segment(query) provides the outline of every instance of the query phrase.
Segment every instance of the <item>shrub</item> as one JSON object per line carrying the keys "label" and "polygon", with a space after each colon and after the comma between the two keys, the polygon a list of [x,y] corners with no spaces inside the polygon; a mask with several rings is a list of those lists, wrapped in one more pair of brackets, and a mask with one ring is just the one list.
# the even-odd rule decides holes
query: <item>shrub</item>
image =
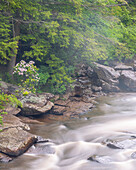
{"label": "shrub", "polygon": [[5,112],[5,108],[7,105],[11,105],[15,107],[19,107],[18,106],[22,107],[22,103],[13,95],[11,95],[13,94],[9,95],[2,93],[0,93],[0,124],[3,124],[2,117],[1,115],[3,114],[7,114],[7,112]]}
{"label": "shrub", "polygon": [[31,62],[27,63],[23,60],[21,60],[19,64],[18,62],[14,68],[14,73],[13,71],[14,77],[14,79],[17,85],[21,86],[25,89],[24,90],[32,91],[31,92],[35,93],[36,91],[36,87],[38,84],[40,77],[39,79],[38,68],[35,66],[34,65],[35,62],[33,61],[29,61]]}

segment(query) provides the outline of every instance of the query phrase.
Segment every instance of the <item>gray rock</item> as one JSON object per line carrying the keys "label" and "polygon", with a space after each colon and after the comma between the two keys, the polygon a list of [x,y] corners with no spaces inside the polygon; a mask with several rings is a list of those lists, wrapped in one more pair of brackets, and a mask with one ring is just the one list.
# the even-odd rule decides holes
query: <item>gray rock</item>
{"label": "gray rock", "polygon": [[2,153],[0,153],[0,162],[2,162],[6,163],[13,160],[14,159]]}
{"label": "gray rock", "polygon": [[26,96],[19,100],[23,103],[23,105],[22,109],[21,114],[25,116],[34,116],[38,115],[43,114],[51,110],[54,105],[52,102],[51,102],[47,100],[51,97],[48,92],[46,96],[46,94],[38,94],[40,95],[31,94],[27,96]]}
{"label": "gray rock", "polygon": [[37,136],[37,140],[36,143],[42,143],[51,142],[51,140],[49,139],[42,138],[41,136]]}
{"label": "gray rock", "polygon": [[8,87],[7,83],[6,83],[2,81],[0,81],[0,88],[8,89]]}
{"label": "gray rock", "polygon": [[84,93],[83,92],[84,87],[82,85],[78,84],[76,84],[74,88],[74,96],[80,97],[83,96]]}
{"label": "gray rock", "polygon": [[40,143],[36,144],[30,148],[27,152],[27,153],[31,154],[42,155],[51,154],[55,154],[55,150],[52,146],[52,144],[46,143],[48,144],[42,143],[38,144]]}
{"label": "gray rock", "polygon": [[23,104],[23,109],[22,107],[21,115],[26,116],[34,116],[43,114],[51,110],[54,105],[52,102],[48,101],[47,104],[46,104],[42,106],[41,107],[40,103],[33,103],[27,102]]}
{"label": "gray rock", "polygon": [[135,93],[136,89],[136,73],[130,70],[125,70],[127,71],[122,71],[120,78],[119,77],[120,83],[120,88],[121,88],[127,91],[134,91]]}
{"label": "gray rock", "polygon": [[119,64],[113,68],[116,70],[133,70],[133,67],[122,64]]}
{"label": "gray rock", "polygon": [[112,161],[111,157],[107,156],[100,156],[94,155],[90,157],[87,159],[93,161],[103,164],[108,164],[112,162]]}
{"label": "gray rock", "polygon": [[[102,82],[102,90],[105,92],[119,92],[120,90],[120,89],[117,85],[113,85],[104,81],[100,81]],[[117,82],[118,82],[118,81],[117,80]]]}
{"label": "gray rock", "polygon": [[113,149],[124,149],[131,148],[136,146],[136,139],[128,139],[124,140],[120,140],[122,141],[114,140],[108,140],[105,142],[107,146]]}
{"label": "gray rock", "polygon": [[136,63],[134,63],[133,66],[133,70],[136,71]]}
{"label": "gray rock", "polygon": [[132,160],[133,159],[136,159],[136,152],[133,152],[131,155]]}
{"label": "gray rock", "polygon": [[100,92],[102,89],[102,87],[94,86],[93,84],[92,89],[92,91],[96,92]]}
{"label": "gray rock", "polygon": [[115,79],[116,81],[119,77],[121,75],[112,68],[107,66],[106,66],[96,63],[95,64],[95,70],[94,70],[97,74],[99,78],[99,79],[103,80],[108,83],[113,84],[114,82]]}

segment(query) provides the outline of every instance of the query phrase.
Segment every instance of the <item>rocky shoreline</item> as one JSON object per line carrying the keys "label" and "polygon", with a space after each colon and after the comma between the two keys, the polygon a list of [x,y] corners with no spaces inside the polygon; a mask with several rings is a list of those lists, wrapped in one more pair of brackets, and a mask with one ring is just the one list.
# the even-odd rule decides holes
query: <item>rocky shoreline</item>
{"label": "rocky shoreline", "polygon": [[[76,73],[76,77],[77,77],[76,81],[74,85],[74,90],[62,96],[55,96],[49,93],[35,94],[28,94],[27,96],[23,96],[18,92],[18,99],[22,102],[23,106],[22,108],[16,108],[9,106],[5,110],[8,114],[3,116],[4,126],[0,126],[1,130],[0,135],[0,161],[4,162],[8,162],[27,151],[32,145],[38,141],[38,137],[29,133],[29,127],[25,122],[32,122],[36,123],[39,122],[28,118],[31,117],[40,116],[46,114],[50,119],[59,120],[60,116],[63,120],[67,120],[74,117],[78,117],[80,113],[81,115],[94,107],[96,103],[95,99],[100,96],[110,92],[121,92],[125,91],[130,92],[136,92],[136,71],[135,66],[127,66],[123,64],[120,64],[113,68],[96,63],[94,63],[92,67],[83,65],[81,65]],[[0,84],[1,84],[0,88],[2,92],[9,94],[16,94],[16,92],[19,91],[19,87],[1,81]],[[27,120],[21,118],[27,117]],[[20,117],[16,116],[20,115]]]}

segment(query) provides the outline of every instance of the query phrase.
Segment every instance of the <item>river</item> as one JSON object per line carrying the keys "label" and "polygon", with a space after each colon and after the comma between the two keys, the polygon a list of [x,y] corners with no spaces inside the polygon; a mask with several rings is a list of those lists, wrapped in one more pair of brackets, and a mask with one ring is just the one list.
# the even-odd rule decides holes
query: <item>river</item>
{"label": "river", "polygon": [[[41,143],[34,147],[34,145],[31,152],[26,153],[15,159],[11,162],[6,164],[4,163],[0,164],[1,170],[118,170],[136,170],[136,153],[135,155],[136,147],[136,93],[123,93],[114,95],[99,97],[97,106],[92,111],[88,111],[85,115],[80,115],[80,119],[72,119],[68,121],[58,121],[46,122],[42,124],[30,124],[31,129],[31,133],[50,139],[51,140],[45,143]],[[122,148],[116,148],[107,146],[108,141],[112,141],[122,146]],[[91,160],[87,159],[91,156]]]}

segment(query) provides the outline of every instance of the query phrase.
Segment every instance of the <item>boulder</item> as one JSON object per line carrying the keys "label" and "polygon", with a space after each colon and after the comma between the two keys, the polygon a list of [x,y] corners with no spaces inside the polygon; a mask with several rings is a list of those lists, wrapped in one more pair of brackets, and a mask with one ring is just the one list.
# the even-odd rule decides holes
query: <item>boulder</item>
{"label": "boulder", "polygon": [[116,70],[133,70],[133,67],[132,66],[128,66],[123,64],[119,64],[113,68]]}
{"label": "boulder", "polygon": [[37,138],[37,137],[31,134],[24,130],[28,130],[30,129],[29,126],[21,122],[21,120],[17,117],[14,116],[10,114],[6,114],[8,115],[3,115],[3,121],[4,123],[2,127],[1,125],[0,138],[0,152],[1,152],[7,155],[12,156],[18,156],[25,152],[26,150],[36,142]]}
{"label": "boulder", "polygon": [[0,150],[1,152],[6,154],[10,156],[18,156],[25,152],[27,149],[35,143],[37,139],[36,136],[33,135],[25,131],[20,127],[12,127],[10,128],[4,129],[4,130],[0,132]]}
{"label": "boulder", "polygon": [[[106,66],[96,63],[95,64],[95,70],[94,70],[97,74],[99,79],[102,80],[104,80],[106,82],[114,85],[116,83],[117,85],[117,79],[119,78],[120,74],[113,69],[113,68]],[[113,81],[116,80],[116,82]]]}
{"label": "boulder", "polygon": [[119,79],[120,83],[120,88],[126,91],[131,91],[136,92],[136,73],[130,70],[124,70],[124,72],[123,70]]}
{"label": "boulder", "polygon": [[30,95],[29,95],[23,98],[21,101],[23,103],[23,107],[21,113],[22,115],[27,116],[34,116],[43,114],[51,110],[54,105],[52,102],[47,100],[49,98],[49,94],[47,97],[45,94],[43,95],[44,94],[40,95],[36,95],[32,94]]}
{"label": "boulder", "polygon": [[42,106],[38,106],[41,104],[37,103],[38,104],[34,103],[27,103],[27,102],[23,104],[23,109],[22,107],[21,115],[26,116],[35,116],[43,114],[50,111],[54,105],[52,102],[48,101],[46,105]]}

